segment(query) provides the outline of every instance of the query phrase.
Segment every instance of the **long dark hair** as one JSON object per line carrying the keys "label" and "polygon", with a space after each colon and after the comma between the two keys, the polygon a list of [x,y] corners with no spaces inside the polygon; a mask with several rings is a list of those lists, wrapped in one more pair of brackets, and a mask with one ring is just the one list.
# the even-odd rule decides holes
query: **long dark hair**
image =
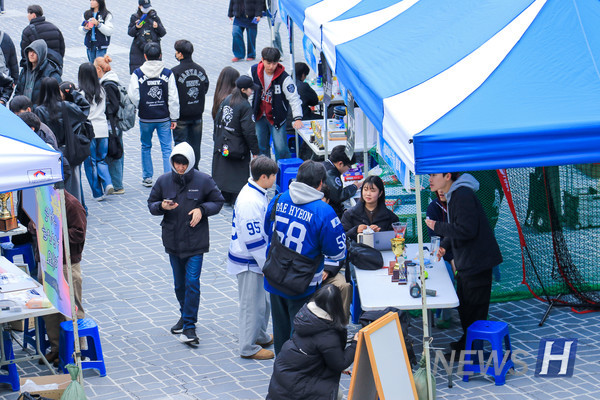
{"label": "long dark hair", "polygon": [[[107,10],[105,0],[96,0],[98,4],[98,14],[102,16],[105,21],[107,15],[111,13]],[[93,17],[93,11],[90,7],[90,9],[85,11],[84,14],[84,19],[87,20]]]}
{"label": "long dark hair", "polygon": [[58,82],[55,78],[51,77],[45,77],[41,80],[39,100],[38,101],[40,106],[44,106],[48,111],[50,116],[56,116],[57,112],[59,111],[59,107],[62,101],[62,99]]}
{"label": "long dark hair", "polygon": [[240,74],[234,67],[226,66],[221,72],[218,78],[214,95],[213,99],[212,116],[214,121],[220,105],[225,98],[230,95],[235,88],[236,88],[235,81],[239,78]]}
{"label": "long dark hair", "polygon": [[93,102],[97,104],[101,102],[104,96],[103,89],[100,84],[96,69],[91,63],[87,62],[80,65],[78,73],[78,84],[79,88],[84,94],[87,101],[91,104]]}
{"label": "long dark hair", "polygon": [[348,323],[348,316],[345,314],[340,290],[332,284],[326,284],[316,291],[312,298],[318,307],[327,312],[332,319],[335,327],[340,330],[345,328]]}
{"label": "long dark hair", "polygon": [[248,96],[243,93],[240,89],[236,87],[232,91],[230,99],[229,104],[232,108],[238,104],[242,103],[242,101],[247,101],[248,97]]}
{"label": "long dark hair", "polygon": [[382,179],[378,176],[374,175],[366,178],[362,185],[361,194],[361,202],[365,203],[363,195],[362,197],[362,192],[365,187],[370,187],[374,186],[379,189],[380,193],[377,203],[377,207],[385,207],[385,188]]}

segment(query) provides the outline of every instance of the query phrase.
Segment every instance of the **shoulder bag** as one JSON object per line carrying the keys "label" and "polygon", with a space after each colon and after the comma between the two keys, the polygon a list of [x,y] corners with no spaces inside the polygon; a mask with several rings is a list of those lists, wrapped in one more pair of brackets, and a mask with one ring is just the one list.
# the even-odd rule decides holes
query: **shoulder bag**
{"label": "shoulder bag", "polygon": [[289,296],[296,296],[305,292],[313,278],[317,268],[323,261],[323,254],[315,259],[310,258],[292,250],[281,243],[279,236],[275,228],[275,218],[277,203],[281,195],[279,195],[274,202],[270,218],[273,229],[270,246],[266,261],[263,268],[263,273],[268,282],[272,287]]}
{"label": "shoulder bag", "polygon": [[356,268],[366,270],[377,270],[383,268],[383,259],[381,252],[365,244],[355,242],[349,239],[347,241],[347,261],[355,266]]}

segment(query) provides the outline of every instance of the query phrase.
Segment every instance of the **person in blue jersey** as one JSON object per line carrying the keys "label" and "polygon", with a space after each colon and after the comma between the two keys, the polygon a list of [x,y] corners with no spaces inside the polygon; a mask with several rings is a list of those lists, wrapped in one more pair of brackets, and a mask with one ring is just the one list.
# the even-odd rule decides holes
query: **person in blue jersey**
{"label": "person in blue jersey", "polygon": [[[320,190],[326,178],[326,170],[322,164],[308,159],[299,167],[296,181],[291,183],[288,191],[284,192],[277,200],[275,223],[270,222],[271,211],[275,203],[275,199],[271,201],[266,212],[264,225],[267,236],[271,239],[274,225],[283,245],[307,257],[315,259],[322,255],[334,261],[344,260],[346,253],[346,237],[340,221],[332,207],[322,201],[323,194]],[[294,317],[298,311],[308,300],[322,282],[324,265],[322,260],[319,265],[315,265],[314,277],[307,289],[302,293],[296,296],[289,296],[272,287],[265,278],[264,287],[270,294],[272,320],[273,318],[274,349],[276,355],[281,349],[283,343],[291,337]]]}
{"label": "person in blue jersey", "polygon": [[266,251],[268,238],[263,228],[263,223],[266,209],[268,205],[267,190],[273,186],[278,170],[277,162],[263,155],[253,159],[250,165],[251,177],[240,191],[234,206],[232,224],[232,233],[227,262],[227,272],[237,277],[239,300],[239,346],[241,358],[262,360],[274,358],[274,353],[264,348],[273,344],[273,337],[267,333],[270,311],[269,298],[263,287],[263,275],[262,271],[267,255]]}

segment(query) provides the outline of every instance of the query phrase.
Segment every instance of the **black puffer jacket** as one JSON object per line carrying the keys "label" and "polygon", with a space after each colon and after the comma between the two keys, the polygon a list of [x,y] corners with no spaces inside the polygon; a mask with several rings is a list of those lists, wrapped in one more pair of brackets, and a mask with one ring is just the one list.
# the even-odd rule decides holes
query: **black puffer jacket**
{"label": "black puffer jacket", "polygon": [[26,59],[25,50],[32,42],[38,39],[43,39],[49,48],[59,54],[61,58],[61,62],[64,57],[65,51],[65,42],[61,31],[55,25],[47,21],[44,15],[31,20],[28,26],[23,29],[20,46],[22,59],[21,64],[23,66]]}
{"label": "black puffer jacket", "polygon": [[230,0],[228,15],[231,18],[236,17],[247,18],[251,19],[255,17],[262,16],[263,12],[266,11],[266,6],[264,0]]}
{"label": "black puffer jacket", "polygon": [[38,64],[35,69],[32,69],[32,64],[27,61],[21,71],[16,84],[15,95],[25,95],[32,100],[33,104],[38,104],[42,78],[47,77],[55,78],[60,84],[61,80],[61,73],[60,68],[47,57],[48,53],[48,49],[46,44],[42,39],[36,40],[26,47],[26,51],[33,50],[38,56]]}
{"label": "black puffer jacket", "polygon": [[82,94],[77,91],[72,92],[74,102],[65,101],[58,104],[56,112],[51,112],[46,106],[42,105],[35,108],[34,112],[40,119],[44,123],[48,125],[54,134],[59,148],[65,145],[65,132],[63,124],[63,119],[62,104],[64,103],[67,108],[69,117],[73,131],[77,131],[78,127],[86,120],[89,113],[90,105]]}
{"label": "black puffer jacket", "polygon": [[347,334],[346,329],[337,329],[330,320],[318,317],[315,313],[323,316],[324,311],[311,302],[300,309],[294,320],[294,332],[292,338],[284,343],[281,351],[276,358],[267,396],[267,400],[337,400],[340,377],[341,373],[353,363],[356,347],[356,341],[352,341],[351,346],[345,347]]}
{"label": "black puffer jacket", "polygon": [[[195,159],[193,149],[186,141],[174,147],[171,158],[176,154],[182,154],[189,160],[188,170],[181,176],[174,170],[159,177],[153,187],[147,202],[151,214],[164,216],[161,223],[163,244],[167,253],[183,258],[205,253],[209,251],[209,228],[208,217],[217,214],[223,206],[224,198],[212,178],[206,174],[194,169]],[[188,212],[199,207],[203,214],[200,222],[194,227],[190,227],[191,217]],[[172,210],[164,210],[161,206],[163,199],[172,199],[179,206]]]}
{"label": "black puffer jacket", "polygon": [[369,226],[373,224],[377,225],[382,231],[387,231],[392,230],[392,223],[399,221],[398,216],[384,206],[378,205],[375,212],[372,222],[370,221],[364,206],[363,201],[358,201],[356,205],[344,213],[342,217],[342,225],[346,233],[347,237],[355,241],[357,240],[357,230],[359,225],[363,224]]}
{"label": "black puffer jacket", "polygon": [[17,60],[16,51],[15,46],[11,38],[5,31],[0,44],[5,60],[6,66],[9,69],[11,78],[15,81],[18,79],[19,73],[19,68]]}
{"label": "black puffer jacket", "polygon": [[[134,38],[130,48],[130,59],[129,64],[131,73],[141,66],[145,61],[143,50],[145,45],[150,42],[160,43],[162,37],[166,35],[166,30],[158,16],[156,11],[152,9],[148,13],[141,28],[136,28],[136,22],[141,19],[144,14],[139,10],[135,13],[131,15],[128,30],[128,35]],[[153,22],[157,22],[157,28],[153,28]]]}

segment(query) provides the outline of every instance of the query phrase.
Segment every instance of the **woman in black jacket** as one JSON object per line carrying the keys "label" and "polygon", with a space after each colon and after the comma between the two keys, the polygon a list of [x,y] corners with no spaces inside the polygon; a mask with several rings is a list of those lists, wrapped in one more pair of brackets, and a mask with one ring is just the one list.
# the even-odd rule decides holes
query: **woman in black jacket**
{"label": "woman in black jacket", "polygon": [[166,35],[166,30],[163,25],[155,10],[151,8],[150,0],[139,0],[139,6],[137,12],[131,15],[128,30],[128,35],[134,38],[130,50],[130,75],[145,62],[143,50],[145,45],[150,42],[155,42],[160,44],[161,38]]}
{"label": "woman in black jacket", "polygon": [[355,354],[357,333],[350,345],[346,348],[348,318],[343,309],[342,299],[339,289],[332,285],[328,284],[317,290],[310,302],[302,307],[294,319],[294,332],[292,338],[285,342],[275,361],[273,372],[268,391],[267,400],[334,400],[341,398],[338,394],[341,373],[353,363]]}
{"label": "woman in black jacket", "polygon": [[364,181],[361,192],[361,200],[352,208],[346,211],[342,217],[342,224],[347,236],[353,240],[357,241],[357,234],[369,227],[376,232],[392,230],[392,223],[399,221],[399,217],[386,207],[385,202],[385,190],[383,182],[379,176],[370,176]]}
{"label": "woman in black jacket", "polygon": [[[251,78],[245,75],[236,80],[236,88],[222,103],[216,118],[213,138],[214,146],[212,169],[212,176],[222,193],[227,203],[234,204],[238,194],[247,182],[249,177],[250,152],[256,157],[259,153],[258,142],[255,132],[255,125],[252,107],[248,101],[248,97],[253,93],[254,84]],[[237,146],[242,148],[241,154],[236,154]]]}
{"label": "woman in black jacket", "polygon": [[[60,89],[58,82],[53,78],[47,77],[42,79],[40,90],[40,101],[34,112],[40,119],[44,123],[49,126],[55,135],[59,148],[64,156],[66,147],[64,119],[63,111],[66,110],[71,126],[72,131],[75,132],[86,119],[89,112],[90,106],[84,96],[75,90],[68,90],[73,102],[64,100],[63,94]],[[65,182],[65,189],[79,200],[83,205],[84,203],[81,188],[81,164],[77,165],[71,164],[71,176]]]}

